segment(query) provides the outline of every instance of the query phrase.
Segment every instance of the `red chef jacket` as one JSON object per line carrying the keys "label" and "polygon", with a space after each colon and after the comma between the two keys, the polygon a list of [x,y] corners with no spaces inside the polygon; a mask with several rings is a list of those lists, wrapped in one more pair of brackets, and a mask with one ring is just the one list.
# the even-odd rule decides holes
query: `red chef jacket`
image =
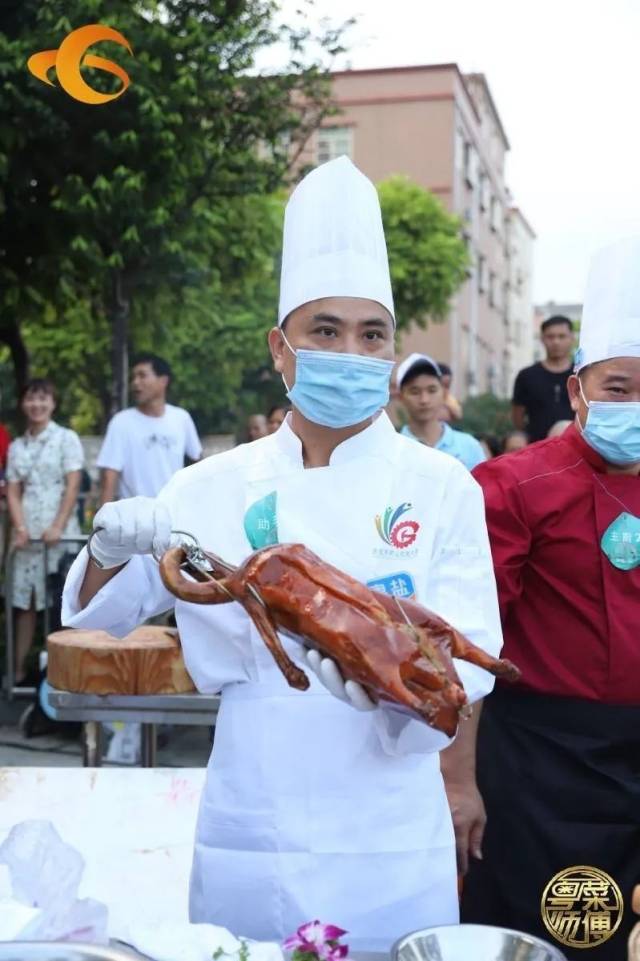
{"label": "red chef jacket", "polygon": [[7,429],[4,425],[0,424],[0,468],[4,471],[6,467],[8,451],[11,441],[10,435]]}
{"label": "red chef jacket", "polygon": [[605,460],[586,444],[574,424],[559,437],[535,444],[519,452],[482,463],[472,472],[484,490],[488,527],[496,573],[505,643],[502,655],[514,661],[523,671],[519,689],[615,704],[640,705],[640,567],[625,572],[614,567],[600,547],[601,537],[608,527],[624,510],[640,518],[640,477],[607,474]]}

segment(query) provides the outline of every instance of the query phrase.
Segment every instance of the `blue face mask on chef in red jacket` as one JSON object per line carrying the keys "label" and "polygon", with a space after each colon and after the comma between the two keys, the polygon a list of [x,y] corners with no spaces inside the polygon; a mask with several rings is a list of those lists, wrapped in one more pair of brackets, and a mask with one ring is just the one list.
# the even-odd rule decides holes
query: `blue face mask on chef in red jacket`
{"label": "blue face mask on chef in red jacket", "polygon": [[617,402],[589,401],[585,396],[580,381],[580,392],[583,400],[588,409],[586,422],[582,429],[583,436],[587,443],[608,462],[615,465],[626,465],[640,462],[640,402]]}

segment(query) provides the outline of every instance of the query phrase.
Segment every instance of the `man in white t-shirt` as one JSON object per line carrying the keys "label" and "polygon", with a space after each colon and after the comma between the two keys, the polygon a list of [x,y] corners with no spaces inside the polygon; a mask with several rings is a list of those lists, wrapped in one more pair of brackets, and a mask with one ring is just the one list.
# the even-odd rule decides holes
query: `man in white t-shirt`
{"label": "man in white t-shirt", "polygon": [[[166,361],[150,352],[135,356],[132,364],[131,391],[135,406],[119,412],[110,421],[97,461],[102,473],[101,481],[100,504],[138,495],[155,497],[174,474],[188,463],[200,460],[202,447],[192,418],[186,410],[166,403],[166,396],[171,377],[171,369]],[[140,724],[130,722],[111,725],[114,732],[106,756],[109,761],[132,763],[139,761],[141,750]],[[163,734],[166,740],[169,733],[165,730]]]}
{"label": "man in white t-shirt", "polygon": [[96,464],[102,471],[100,503],[138,495],[155,497],[172,476],[188,462],[200,460],[202,447],[192,418],[186,410],[166,403],[166,395],[171,377],[171,369],[165,360],[149,352],[135,357],[132,368],[131,390],[136,406],[119,412],[110,421]]}

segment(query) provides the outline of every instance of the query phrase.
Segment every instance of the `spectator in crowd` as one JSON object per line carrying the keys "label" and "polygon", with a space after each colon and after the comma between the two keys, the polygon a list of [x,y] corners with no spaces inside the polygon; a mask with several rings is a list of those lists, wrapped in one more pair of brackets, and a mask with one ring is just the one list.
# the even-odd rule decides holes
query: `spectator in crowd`
{"label": "spectator in crowd", "polygon": [[8,451],[11,440],[9,432],[5,426],[0,423],[0,563],[4,563],[7,533],[7,513],[6,490],[6,468]]}
{"label": "spectator in crowd", "polygon": [[463,416],[463,407],[450,390],[452,381],[452,372],[450,366],[443,362],[436,362],[441,372],[441,381],[444,392],[444,401],[440,411],[440,420],[444,423],[450,423],[460,421]]}
{"label": "spectator in crowd", "polygon": [[[473,471],[484,492],[505,640],[503,655],[518,665],[523,678],[513,687],[497,682],[494,693],[485,700],[479,724],[477,766],[479,787],[486,806],[487,821],[481,860],[473,859],[463,889],[462,921],[498,925],[545,937],[540,908],[541,892],[560,868],[591,864],[614,877],[626,906],[640,877],[640,647],[638,636],[640,604],[640,237],[614,244],[598,254],[589,273],[575,372],[568,385],[575,422],[558,437],[530,446],[517,457],[502,457]],[[616,934],[596,945],[598,961],[621,961],[633,919],[627,911]],[[562,950],[571,961],[583,958],[588,942]]]}
{"label": "spectator in crowd", "polygon": [[246,429],[248,441],[253,441],[265,436],[269,433],[267,422],[267,418],[262,414],[250,414],[247,419],[247,427]]}
{"label": "spectator in crowd", "polygon": [[18,685],[26,683],[26,660],[34,638],[37,613],[45,608],[45,585],[44,552],[41,544],[29,544],[30,539],[40,541],[48,546],[48,574],[55,574],[64,550],[58,541],[81,535],[75,511],[84,459],[83,450],[78,436],[74,431],[60,426],[51,419],[56,405],[56,395],[53,383],[47,379],[32,379],[21,393],[21,408],[27,422],[26,432],[10,444],[7,465],[8,505],[14,532],[14,550],[12,596],[6,600],[16,609],[15,679]]}
{"label": "spectator in crowd", "polygon": [[488,460],[499,455],[503,452],[501,442],[498,437],[492,434],[484,434],[475,436],[479,442],[485,454],[485,458]]}
{"label": "spectator in crowd", "polygon": [[401,429],[401,433],[453,456],[470,469],[486,459],[482,446],[472,435],[455,430],[439,419],[445,396],[439,365],[428,355],[413,353],[398,366],[396,381],[402,403],[407,414],[408,424]]}
{"label": "spectator in crowd", "polygon": [[110,421],[96,464],[102,471],[100,504],[122,498],[139,495],[156,496],[172,476],[187,463],[198,461],[202,454],[202,446],[190,414],[184,409],[167,403],[166,398],[171,379],[171,369],[166,361],[151,353],[142,353],[135,358],[132,365],[131,388],[135,406],[119,412]]}
{"label": "spectator in crowd", "polygon": [[6,469],[8,452],[11,441],[11,436],[6,426],[0,423],[0,470],[4,473]]}
{"label": "spectator in crowd", "polygon": [[[156,496],[177,471],[201,458],[202,447],[195,425],[187,410],[167,403],[166,399],[171,380],[171,369],[167,361],[152,353],[140,353],[133,359],[131,375],[131,391],[135,406],[119,412],[110,421],[96,464],[102,470],[100,505],[121,498],[136,496]],[[116,728],[108,749],[107,760],[135,762],[141,752],[140,727],[135,721]],[[166,739],[168,735],[165,729],[161,735]]]}
{"label": "spectator in crowd", "polygon": [[573,419],[567,389],[567,381],[572,371],[572,360],[574,344],[574,335],[570,319],[557,314],[545,320],[541,326],[541,338],[546,354],[545,359],[521,370],[516,377],[512,402],[512,420],[516,429],[527,432],[531,443],[545,438],[550,427],[557,421],[563,419]]}
{"label": "spectator in crowd", "polygon": [[549,438],[561,436],[567,428],[571,426],[572,422],[571,420],[560,420],[555,422],[549,430],[547,436]]}
{"label": "spectator in crowd", "polygon": [[267,432],[270,434],[278,430],[284,421],[288,412],[290,411],[290,407],[282,405],[276,405],[271,408],[267,416]]}
{"label": "spectator in crowd", "polygon": [[526,432],[518,430],[508,432],[503,441],[503,453],[510,453],[518,451],[527,446],[530,441]]}

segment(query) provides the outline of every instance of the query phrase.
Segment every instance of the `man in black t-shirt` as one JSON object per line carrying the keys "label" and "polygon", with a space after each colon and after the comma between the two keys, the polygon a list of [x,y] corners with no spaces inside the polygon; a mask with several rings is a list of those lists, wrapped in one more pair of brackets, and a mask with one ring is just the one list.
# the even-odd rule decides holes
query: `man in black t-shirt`
{"label": "man in black t-shirt", "polygon": [[541,323],[541,339],[546,351],[546,359],[521,370],[516,377],[512,402],[512,422],[517,429],[526,431],[532,442],[544,439],[552,425],[561,420],[574,420],[566,387],[568,377],[573,371],[573,358],[574,336],[571,321],[565,316],[555,315]]}

